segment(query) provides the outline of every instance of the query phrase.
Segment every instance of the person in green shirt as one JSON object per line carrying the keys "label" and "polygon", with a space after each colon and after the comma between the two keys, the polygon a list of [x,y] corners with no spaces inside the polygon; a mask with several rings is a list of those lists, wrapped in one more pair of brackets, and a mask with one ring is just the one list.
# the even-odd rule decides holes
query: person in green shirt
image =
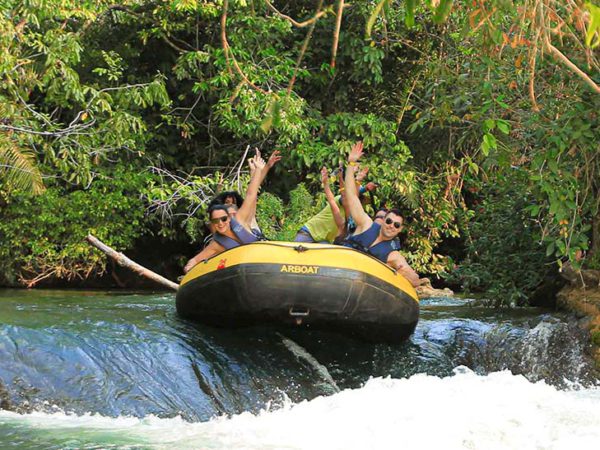
{"label": "person in green shirt", "polygon": [[[343,194],[344,188],[341,184],[340,190],[341,194],[334,197],[329,185],[329,175],[327,169],[323,168],[321,172],[321,177],[328,203],[321,211],[307,221],[298,231],[294,240],[295,242],[320,243],[333,243],[337,236],[345,234],[346,224],[346,217],[345,208],[343,205]],[[369,183],[366,188],[361,186],[358,191],[362,194],[375,188],[375,183]],[[357,176],[357,180],[362,181],[366,175],[368,169],[363,169]]]}

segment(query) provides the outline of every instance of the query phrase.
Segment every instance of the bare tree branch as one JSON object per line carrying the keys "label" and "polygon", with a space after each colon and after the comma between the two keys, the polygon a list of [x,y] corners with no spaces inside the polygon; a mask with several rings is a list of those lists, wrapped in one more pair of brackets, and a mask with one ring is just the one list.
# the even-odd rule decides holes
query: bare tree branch
{"label": "bare tree branch", "polygon": [[344,6],[344,0],[338,0],[338,6],[336,16],[337,14],[332,47],[332,53],[330,66],[333,68],[335,67],[335,64],[338,47],[340,30],[341,30],[342,17]]}
{"label": "bare tree branch", "polygon": [[227,40],[226,29],[227,14],[228,6],[228,0],[223,0],[223,9],[221,17],[221,36],[222,44],[226,59],[228,63],[231,61],[237,73],[241,76],[245,83],[254,89],[264,94],[268,94],[270,93],[257,86],[249,80],[241,69],[236,60],[235,57],[231,51],[231,49]]}
{"label": "bare tree branch", "polygon": [[600,94],[600,86],[597,84],[584,72],[551,43],[549,38],[546,36],[545,42],[545,46],[553,57],[558,61],[562,63],[566,66],[573,72],[576,74],[589,86],[598,94]]}

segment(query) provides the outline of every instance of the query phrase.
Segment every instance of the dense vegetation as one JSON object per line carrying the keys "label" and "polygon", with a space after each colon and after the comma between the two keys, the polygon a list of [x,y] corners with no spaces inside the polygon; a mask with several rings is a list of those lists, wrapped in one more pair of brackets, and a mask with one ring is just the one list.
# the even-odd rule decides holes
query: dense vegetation
{"label": "dense vegetation", "polygon": [[103,0],[4,0],[0,8],[0,284],[34,284],[46,279],[85,277],[104,269],[105,261],[81,240],[89,231],[123,252],[153,236],[168,242],[197,242],[202,234],[203,210],[216,191],[232,188],[243,190],[248,175],[244,163],[248,151],[281,149],[285,159],[270,174],[259,204],[259,220],[269,236],[288,240],[302,222],[324,204],[317,180],[320,166],[336,167],[355,140],[364,140],[371,179],[378,183],[377,201],[402,208],[410,224],[404,237],[408,260],[421,273],[450,279],[470,289],[485,291],[500,304],[523,303],[552,264],[574,263],[600,268],[600,67],[597,50],[600,42],[600,7],[590,2],[547,0],[453,2],[449,0],[347,2],[327,0],[273,2],[265,0],[127,0],[117,4]]}

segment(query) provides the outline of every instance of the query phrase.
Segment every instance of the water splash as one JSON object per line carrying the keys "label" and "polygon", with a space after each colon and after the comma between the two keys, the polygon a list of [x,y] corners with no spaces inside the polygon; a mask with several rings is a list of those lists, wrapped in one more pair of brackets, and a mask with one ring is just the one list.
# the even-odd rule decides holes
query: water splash
{"label": "water splash", "polygon": [[[243,413],[230,418],[220,417],[204,423],[190,423],[179,417],[168,419],[149,416],[140,419],[128,417],[111,418],[89,414],[78,416],[61,413],[50,414],[34,413],[28,415],[0,412],[0,442],[0,447],[8,443],[2,429],[18,424],[24,435],[49,434],[56,445],[63,443],[65,448],[98,447],[165,449],[231,448],[262,449],[268,448],[303,449],[325,448],[336,449],[390,448],[499,449],[528,448],[594,450],[600,440],[600,389],[560,390],[543,382],[532,383],[522,376],[503,371],[481,376],[466,368],[457,368],[452,376],[443,378],[422,374],[403,379],[379,378],[369,380],[362,388],[348,389],[333,395],[287,405],[275,411],[263,411],[257,414]],[[27,442],[21,442],[20,448],[29,449]]]}

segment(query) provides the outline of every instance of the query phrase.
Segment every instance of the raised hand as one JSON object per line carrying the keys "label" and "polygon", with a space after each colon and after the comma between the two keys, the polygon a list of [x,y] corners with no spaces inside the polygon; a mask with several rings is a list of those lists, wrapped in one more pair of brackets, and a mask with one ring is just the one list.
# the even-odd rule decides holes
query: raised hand
{"label": "raised hand", "polygon": [[363,154],[363,145],[362,141],[357,141],[352,147],[350,153],[348,157],[348,162],[357,162]]}
{"label": "raised hand", "polygon": [[266,164],[264,160],[261,156],[261,152],[257,149],[256,154],[253,159],[253,163],[254,163],[256,169],[261,170],[265,169]]}
{"label": "raised hand", "polygon": [[367,191],[371,192],[377,189],[377,184],[376,184],[373,182],[368,182],[365,187]]}
{"label": "raised hand", "polygon": [[361,182],[364,180],[369,170],[368,166],[363,168],[361,168],[361,169],[356,176],[356,181]]}
{"label": "raised hand", "polygon": [[325,167],[324,166],[321,170],[321,179],[322,183],[324,186],[329,184],[329,176],[328,169]]}
{"label": "raised hand", "polygon": [[268,160],[266,166],[267,164],[268,169],[271,169],[276,163],[282,159],[282,157],[279,150],[275,150],[270,156]]}

